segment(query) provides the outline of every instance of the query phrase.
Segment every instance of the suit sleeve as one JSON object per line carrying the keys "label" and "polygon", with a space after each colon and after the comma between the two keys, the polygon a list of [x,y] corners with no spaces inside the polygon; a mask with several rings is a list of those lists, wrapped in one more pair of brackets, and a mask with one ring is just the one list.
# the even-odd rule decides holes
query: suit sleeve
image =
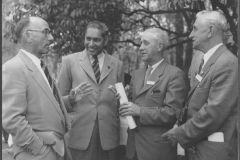
{"label": "suit sleeve", "polygon": [[238,96],[237,87],[237,83],[238,85],[237,78],[237,61],[232,63],[228,63],[217,68],[217,66],[213,73],[211,85],[209,92],[208,98],[206,102],[196,114],[183,125],[175,129],[174,133],[178,140],[183,146],[190,145],[213,133],[217,131],[217,130],[224,122],[234,110],[237,105],[237,94]]}
{"label": "suit sleeve", "polygon": [[24,76],[24,73],[17,69],[12,67],[12,64],[7,66],[3,66],[2,75],[2,123],[3,127],[6,131],[12,135],[13,139],[14,145],[18,146],[30,151],[35,155],[40,153],[46,147],[40,139],[35,133],[32,129],[31,125],[29,124],[26,116],[27,112],[27,103],[28,99],[27,90],[27,80]]}
{"label": "suit sleeve", "polygon": [[58,78],[57,84],[63,99],[65,106],[67,110],[67,111],[71,111],[72,107],[72,105],[69,100],[68,96],[70,92],[72,85],[71,68],[69,67],[71,67],[69,62],[68,61],[70,60],[65,57],[64,57],[62,61],[62,65]]}
{"label": "suit sleeve", "polygon": [[178,113],[179,113],[183,106],[187,91],[186,80],[184,73],[182,71],[178,70],[175,74],[172,74],[172,76],[169,80],[164,101],[162,106],[150,107],[141,107],[140,112],[140,122],[144,125],[173,125],[176,121]]}

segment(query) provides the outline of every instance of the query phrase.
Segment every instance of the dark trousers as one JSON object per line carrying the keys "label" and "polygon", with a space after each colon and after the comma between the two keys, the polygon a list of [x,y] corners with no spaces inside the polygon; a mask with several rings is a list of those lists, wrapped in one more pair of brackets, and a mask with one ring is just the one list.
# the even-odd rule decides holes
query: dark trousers
{"label": "dark trousers", "polygon": [[103,150],[101,146],[100,137],[99,133],[98,120],[97,120],[94,126],[94,127],[91,139],[88,147],[87,150],[81,150],[70,148],[70,151],[72,156],[72,160],[116,160],[116,149],[108,150]]}

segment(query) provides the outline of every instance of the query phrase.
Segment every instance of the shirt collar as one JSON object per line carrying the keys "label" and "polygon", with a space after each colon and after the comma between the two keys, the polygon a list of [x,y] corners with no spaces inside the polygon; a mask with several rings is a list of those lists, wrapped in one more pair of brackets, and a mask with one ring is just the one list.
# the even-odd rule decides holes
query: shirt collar
{"label": "shirt collar", "polygon": [[206,63],[209,59],[215,52],[223,43],[220,43],[216,45],[210,49],[205,53],[203,57],[204,61],[204,64],[206,64]]}
{"label": "shirt collar", "polygon": [[[104,59],[105,55],[105,52],[103,50],[101,53],[97,55],[97,57],[99,61],[103,59]],[[94,60],[93,56],[91,55],[92,56],[88,56],[90,57],[90,61],[93,62]]]}
{"label": "shirt collar", "polygon": [[152,68],[151,72],[152,74],[154,70],[161,64],[164,59],[161,59],[160,61],[151,66]]}
{"label": "shirt collar", "polygon": [[34,55],[27,51],[23,49],[19,49],[32,60],[35,65],[40,66],[40,59]]}

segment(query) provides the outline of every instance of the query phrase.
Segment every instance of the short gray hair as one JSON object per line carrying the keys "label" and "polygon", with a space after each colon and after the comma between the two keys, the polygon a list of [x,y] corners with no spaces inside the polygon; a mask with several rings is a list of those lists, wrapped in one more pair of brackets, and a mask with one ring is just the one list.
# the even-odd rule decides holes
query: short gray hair
{"label": "short gray hair", "polygon": [[163,44],[164,44],[164,47],[167,47],[169,44],[169,37],[167,32],[159,28],[150,28],[146,30],[145,31],[140,33],[141,38],[143,36],[149,36],[149,37],[157,40]]}
{"label": "short gray hair", "polygon": [[227,21],[224,15],[221,11],[210,11],[205,10],[198,12],[196,16],[196,18],[202,18],[200,19],[207,23],[213,24],[218,27],[223,31],[225,31],[229,28],[228,27]]}

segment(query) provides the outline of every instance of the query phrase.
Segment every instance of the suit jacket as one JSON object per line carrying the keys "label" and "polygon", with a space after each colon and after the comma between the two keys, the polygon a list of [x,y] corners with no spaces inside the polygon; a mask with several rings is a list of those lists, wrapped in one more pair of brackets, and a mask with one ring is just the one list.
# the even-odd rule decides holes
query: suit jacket
{"label": "suit jacket", "polygon": [[84,51],[73,54],[67,56],[63,59],[62,68],[60,72],[58,84],[63,97],[69,95],[70,90],[76,87],[83,82],[89,82],[94,90],[93,93],[76,102],[75,104],[71,105],[67,98],[65,98],[65,103],[67,104],[70,115],[72,119],[72,128],[69,133],[69,147],[77,149],[84,150],[88,147],[92,133],[95,122],[98,118],[100,139],[103,149],[108,150],[116,147],[119,143],[119,126],[118,105],[117,100],[113,92],[108,87],[118,82],[122,82],[123,76],[122,62],[107,54],[106,53],[99,83],[97,83],[92,67],[87,54],[84,49]]}
{"label": "suit jacket", "polygon": [[190,83],[190,87],[192,87],[194,83],[195,79],[195,77],[198,72],[202,57],[203,57],[203,53],[199,51],[195,51],[195,53],[193,55],[191,63],[188,74],[188,78]]}
{"label": "suit jacket", "polygon": [[[63,136],[67,129],[66,126],[70,127],[66,116],[67,114],[63,101],[61,101],[62,108],[60,107],[47,83],[35,64],[32,61],[29,57],[20,51],[17,55],[3,65],[2,72],[3,79],[2,84],[2,119],[3,127],[6,131],[12,135],[13,139],[13,144],[14,154],[16,155],[20,153],[37,155],[44,146],[43,141],[47,141],[48,139],[57,138],[63,137]],[[40,132],[45,132],[44,137],[39,134]]]}
{"label": "suit jacket", "polygon": [[156,84],[144,84],[144,79],[146,70],[145,68],[137,70],[133,73],[132,84],[132,94],[133,102],[140,106],[140,117],[134,117],[137,124],[137,130],[128,130],[129,136],[128,134],[127,155],[130,158],[132,158],[136,152],[139,160],[144,160],[148,159],[155,160],[176,160],[177,156],[176,150],[176,146],[171,146],[171,144],[161,138],[162,134],[172,128],[176,121],[177,115],[183,106],[183,103],[186,96],[187,91],[186,82],[186,78],[184,74],[181,70],[174,66],[170,65],[164,60],[153,72],[151,75],[150,80]]}
{"label": "suit jacket", "polygon": [[[237,59],[226,47],[222,45],[214,53],[203,68],[202,79],[200,83],[196,78],[192,81],[193,85],[189,93],[187,107],[188,107],[187,122],[174,130],[174,135],[183,146],[190,147],[189,156],[191,156],[193,160],[207,160],[211,159],[224,160],[237,160],[237,99],[238,93],[237,89],[238,83],[237,79],[238,63]],[[222,132],[224,136],[224,142],[216,142],[208,141],[208,136],[216,132]]]}

